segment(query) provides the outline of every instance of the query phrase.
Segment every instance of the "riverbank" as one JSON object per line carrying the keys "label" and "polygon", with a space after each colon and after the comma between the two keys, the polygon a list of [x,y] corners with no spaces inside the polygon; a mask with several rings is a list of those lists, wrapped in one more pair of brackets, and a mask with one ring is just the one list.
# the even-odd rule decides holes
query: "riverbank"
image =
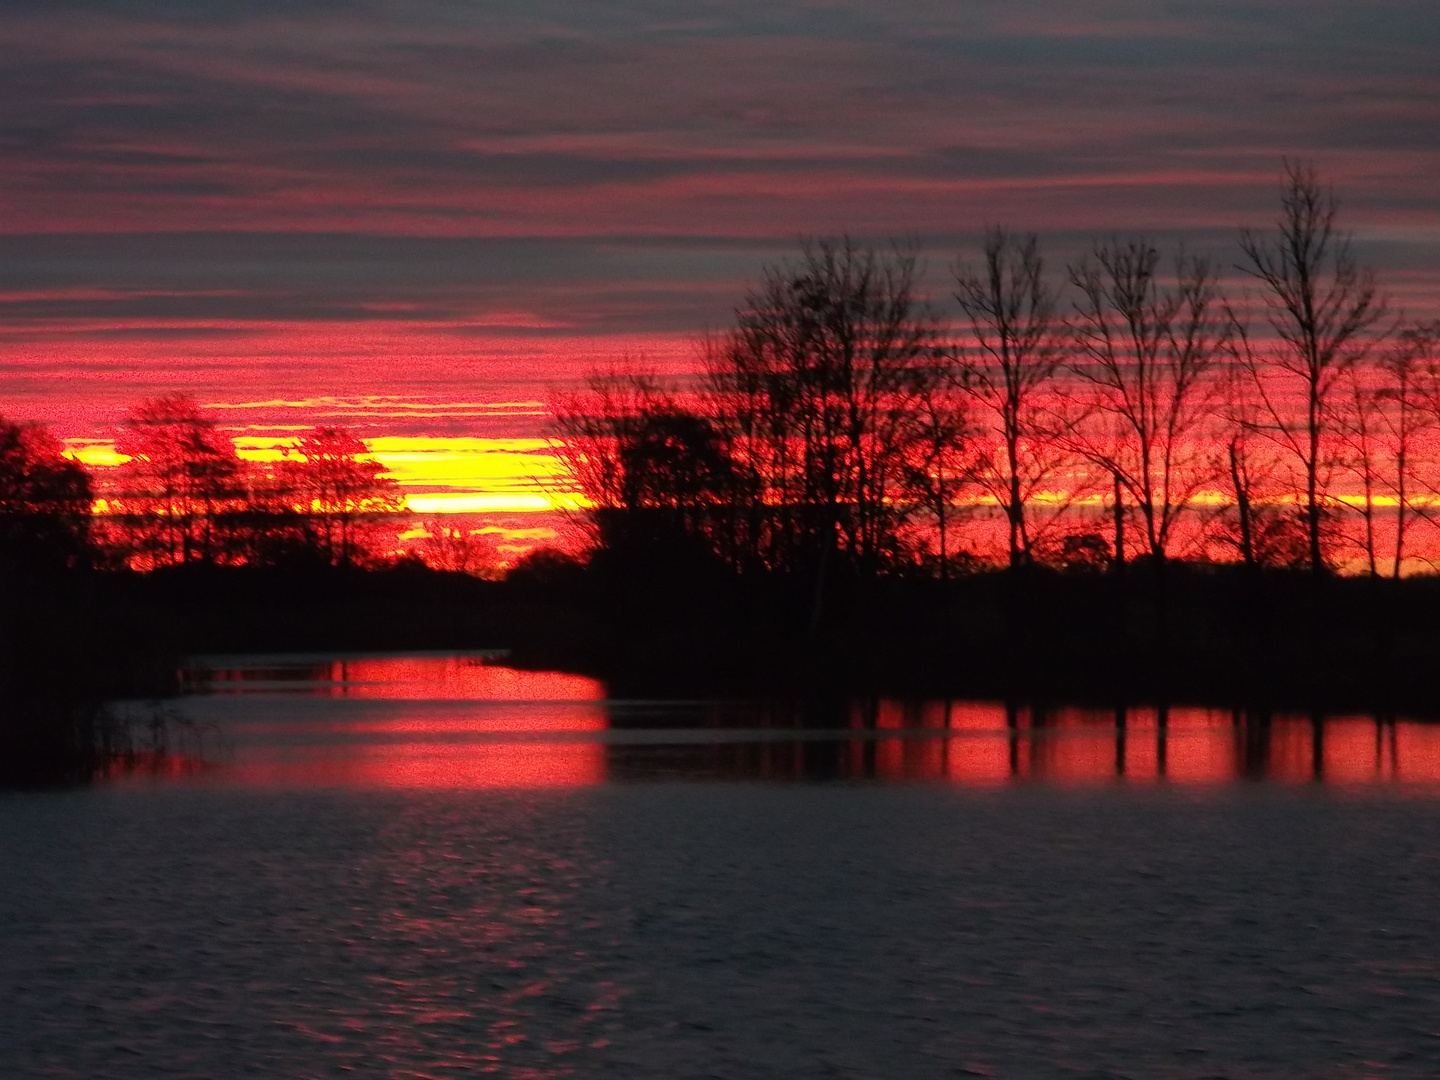
{"label": "riverbank", "polygon": [[631,573],[559,562],[496,583],[409,565],[381,570],[186,567],[148,574],[75,574],[8,581],[0,632],[0,687],[8,696],[157,697],[172,691],[180,657],[193,653],[506,649],[518,666],[572,671],[605,679],[620,695],[652,697],[877,694],[893,697],[956,697],[1108,704],[1146,702],[1431,715],[1440,711],[1440,577],[1391,580],[1313,577],[1303,573],[1248,573],[1237,567],[1135,566],[1123,574],[983,573],[943,582],[921,579],[815,583],[791,579]]}

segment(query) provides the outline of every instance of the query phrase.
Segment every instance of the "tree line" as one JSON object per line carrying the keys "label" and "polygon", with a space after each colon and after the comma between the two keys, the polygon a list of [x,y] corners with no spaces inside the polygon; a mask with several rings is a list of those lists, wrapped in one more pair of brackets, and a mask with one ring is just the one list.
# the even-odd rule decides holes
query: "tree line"
{"label": "tree line", "polygon": [[394,517],[405,507],[397,486],[355,433],[341,427],[319,426],[304,435],[275,462],[257,463],[240,459],[233,442],[190,396],[172,394],[144,400],[126,416],[114,449],[128,460],[102,492],[82,465],[66,457],[60,443],[43,428],[0,420],[0,567],[68,569],[95,567],[147,569],[175,565],[278,565],[292,563],[366,566],[389,554],[395,539]]}
{"label": "tree line", "polygon": [[[939,576],[990,565],[1122,569],[1128,560],[1192,559],[1394,576],[1423,567],[1440,483],[1440,324],[1406,324],[1393,313],[1337,223],[1337,202],[1307,165],[1287,165],[1277,226],[1239,234],[1237,287],[1211,258],[1165,253],[1146,239],[1107,239],[1058,272],[1046,265],[1037,236],[990,229],[978,262],[953,267],[954,319],[941,318],[922,294],[917,254],[823,239],[806,245],[798,258],[768,269],[740,306],[732,329],[703,342],[703,379],[683,390],[636,371],[594,376],[587,392],[555,404],[556,446],[589,504],[597,550],[608,558],[714,564],[739,572],[782,572],[822,582],[837,574]],[[191,397],[173,394],[142,401],[126,418],[115,449],[128,460],[101,489],[45,430],[0,420],[0,564],[150,568],[195,563],[372,565],[393,556],[403,497],[353,431],[317,426],[274,462],[248,462]],[[476,572],[484,557],[472,532],[432,524],[421,554],[432,566]]]}
{"label": "tree line", "polygon": [[709,560],[737,570],[811,575],[925,573],[944,578],[963,568],[987,565],[1119,568],[1137,557],[1160,564],[1179,558],[1391,576],[1423,566],[1420,530],[1433,531],[1440,478],[1440,324],[1406,324],[1390,307],[1337,223],[1337,201],[1308,165],[1287,163],[1277,225],[1239,233],[1236,288],[1212,258],[1162,251],[1146,239],[1106,239],[1058,273],[1047,267],[1037,236],[991,229],[978,262],[953,267],[954,320],[944,321],[921,294],[918,256],[897,246],[884,251],[836,239],[807,243],[798,258],[768,269],[737,310],[734,328],[705,342],[699,385],[682,391],[635,371],[600,374],[555,407],[558,449],[590,504],[597,550],[612,558]]}

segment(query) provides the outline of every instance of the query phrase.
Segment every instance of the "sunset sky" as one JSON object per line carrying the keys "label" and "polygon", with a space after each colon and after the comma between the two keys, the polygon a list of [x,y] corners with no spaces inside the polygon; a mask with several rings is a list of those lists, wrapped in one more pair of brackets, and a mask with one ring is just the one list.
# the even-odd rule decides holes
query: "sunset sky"
{"label": "sunset sky", "polygon": [[942,301],[948,265],[992,222],[1041,231],[1057,268],[1099,235],[1140,232],[1233,262],[1235,226],[1273,221],[1282,156],[1311,159],[1342,196],[1344,221],[1401,309],[1440,315],[1440,14],[1434,0],[1120,2],[646,3],[276,0],[0,1],[0,141],[0,413],[48,424],[99,465],[122,414],[144,395],[191,391],[256,453],[316,421],[353,425],[416,496],[415,508],[522,511],[538,504],[529,482],[546,474],[545,403],[590,367],[634,356],[663,371],[686,371],[695,335],[725,326],[748,281],[813,233],[918,239]]}

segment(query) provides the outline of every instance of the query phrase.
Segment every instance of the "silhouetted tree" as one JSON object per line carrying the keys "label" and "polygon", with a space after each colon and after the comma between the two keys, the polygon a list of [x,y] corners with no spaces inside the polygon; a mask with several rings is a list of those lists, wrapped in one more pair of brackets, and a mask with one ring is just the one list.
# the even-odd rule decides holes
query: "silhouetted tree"
{"label": "silhouetted tree", "polygon": [[404,511],[404,499],[395,480],[384,475],[384,465],[370,454],[364,442],[352,430],[321,425],[299,439],[295,448],[298,455],[289,472],[292,495],[301,512],[309,518],[316,548],[331,565],[353,565],[367,562],[379,554],[374,549],[378,539],[375,524]]}
{"label": "silhouetted tree", "polygon": [[663,395],[654,377],[636,371],[595,373],[588,375],[584,393],[561,397],[550,406],[556,435],[554,449],[566,464],[570,478],[588,503],[586,519],[594,531],[598,514],[624,508],[627,486],[621,449],[636,440],[643,418],[660,405]]}
{"label": "silhouetted tree", "polygon": [[145,400],[128,415],[115,450],[128,458],[125,487],[116,500],[132,531],[134,552],[143,562],[162,563],[217,562],[226,559],[225,515],[243,505],[242,467],[232,441],[215,430],[215,420],[203,414],[194,399],[180,393]]}
{"label": "silhouetted tree", "polygon": [[76,568],[90,562],[92,489],[88,475],[80,464],[64,458],[61,444],[44,428],[14,424],[0,415],[0,567],[31,567]]}
{"label": "silhouetted tree", "polygon": [[1230,505],[1219,509],[1215,539],[1238,554],[1242,563],[1251,567],[1299,567],[1307,563],[1306,522],[1291,498],[1296,485],[1280,481],[1281,463],[1277,458],[1278,448],[1263,430],[1268,422],[1254,393],[1250,373],[1258,363],[1247,328],[1231,311],[1231,333],[1227,346],[1231,358],[1222,381],[1221,417],[1225,425],[1218,445],[1223,446],[1223,459],[1217,472],[1230,497]]}
{"label": "silhouetted tree", "polygon": [[[1245,261],[1241,268],[1259,281],[1270,324],[1278,339],[1274,348],[1249,353],[1250,371],[1257,396],[1268,417],[1267,431],[1294,457],[1304,477],[1304,500],[1310,567],[1315,574],[1325,570],[1324,529],[1327,486],[1336,396],[1342,376],[1373,345],[1371,332],[1385,311],[1371,273],[1356,264],[1348,237],[1336,231],[1337,202],[1332,194],[1322,190],[1312,167],[1287,162],[1280,219],[1272,235],[1243,229],[1240,242]],[[1287,400],[1296,389],[1301,403],[1298,418]]]}
{"label": "silhouetted tree", "polygon": [[973,478],[1004,513],[1008,523],[1008,558],[1012,567],[1032,560],[1035,540],[1030,505],[1037,494],[1051,492],[1067,457],[1053,434],[1053,410],[1047,397],[1064,358],[1056,292],[1047,279],[1036,235],[1016,236],[994,228],[986,236],[982,268],[976,272],[962,266],[956,268],[957,300],[968,321],[970,344],[959,353],[963,384],[980,407],[993,418],[994,451],[981,455],[974,465]]}
{"label": "silhouetted tree", "polygon": [[755,559],[769,566],[827,574],[827,565],[872,574],[903,556],[902,524],[915,508],[903,495],[907,464],[914,464],[922,430],[915,420],[925,385],[937,376],[941,351],[937,327],[916,293],[916,259],[900,252],[882,254],[842,241],[820,241],[807,246],[798,261],[770,269],[737,314],[737,327],[708,354],[713,414],[729,438],[738,491],[750,507],[748,535]]}
{"label": "silhouetted tree", "polygon": [[[1417,510],[1414,500],[1422,483],[1420,443],[1423,436],[1440,424],[1440,321],[1405,329],[1381,358],[1378,367],[1382,378],[1376,396],[1381,406],[1381,420],[1386,425],[1392,445],[1392,467],[1389,474],[1389,485],[1396,503],[1391,577],[1400,578],[1406,553],[1406,541]],[[1436,460],[1432,457],[1426,462],[1433,466]]]}
{"label": "silhouetted tree", "polygon": [[1215,397],[1214,371],[1228,332],[1221,313],[1215,270],[1206,260],[1180,257],[1170,286],[1160,282],[1158,249],[1142,241],[1098,244],[1091,257],[1072,269],[1071,279],[1079,295],[1075,305],[1073,373],[1091,392],[1083,401],[1084,417],[1065,438],[1079,453],[1109,473],[1120,495],[1140,517],[1145,551],[1159,559],[1167,558],[1177,526],[1198,493],[1212,478],[1213,463],[1206,446]]}
{"label": "silhouetted tree", "polygon": [[1354,364],[1346,373],[1344,393],[1348,407],[1340,414],[1336,426],[1343,446],[1342,459],[1360,485],[1360,498],[1355,510],[1359,516],[1360,533],[1358,541],[1369,577],[1378,577],[1377,534],[1377,502],[1385,471],[1384,421],[1378,411],[1384,406],[1376,387],[1368,385],[1370,373],[1363,364]]}
{"label": "silhouetted tree", "polygon": [[229,540],[237,561],[256,566],[312,565],[326,561],[318,544],[316,522],[308,506],[302,507],[293,481],[299,462],[284,456],[278,461],[266,463],[248,462],[244,474],[246,488],[242,507],[227,517]]}
{"label": "silhouetted tree", "polygon": [[948,580],[950,574],[951,536],[950,524],[958,494],[973,477],[971,443],[972,433],[964,401],[947,378],[925,379],[916,406],[916,434],[914,455],[905,465],[905,484],[908,496],[916,498],[929,509],[935,527],[940,580]]}
{"label": "silhouetted tree", "polygon": [[482,576],[491,576],[497,572],[497,557],[493,540],[472,527],[464,520],[452,522],[442,515],[436,515],[424,523],[425,536],[421,542],[418,553],[423,562],[433,569]]}
{"label": "silhouetted tree", "polygon": [[647,375],[630,373],[591,376],[585,396],[560,401],[552,409],[560,438],[558,448],[588,502],[597,544],[603,549],[652,558],[686,549],[728,555],[733,536],[730,524],[732,467],[723,435],[709,419],[678,404]]}

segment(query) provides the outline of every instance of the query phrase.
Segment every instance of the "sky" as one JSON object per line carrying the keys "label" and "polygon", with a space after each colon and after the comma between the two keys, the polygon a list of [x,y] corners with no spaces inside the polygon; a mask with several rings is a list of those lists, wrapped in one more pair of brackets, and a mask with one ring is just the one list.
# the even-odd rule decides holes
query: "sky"
{"label": "sky", "polygon": [[811,235],[918,241],[940,306],[948,270],[992,223],[1039,231],[1057,270],[1101,236],[1140,234],[1234,263],[1236,226],[1273,223],[1283,158],[1309,160],[1336,189],[1361,259],[1375,267],[1399,310],[1440,316],[1440,6],[1432,0],[1191,0],[1184,2],[1018,0],[716,3],[411,0],[0,0],[0,414],[48,424],[98,466],[126,410],[148,394],[190,391],[256,452],[315,422],[353,425],[428,509],[535,509],[532,481],[546,471],[546,404],[591,369],[630,359],[675,374],[692,369],[696,336],[726,327],[749,282]]}

